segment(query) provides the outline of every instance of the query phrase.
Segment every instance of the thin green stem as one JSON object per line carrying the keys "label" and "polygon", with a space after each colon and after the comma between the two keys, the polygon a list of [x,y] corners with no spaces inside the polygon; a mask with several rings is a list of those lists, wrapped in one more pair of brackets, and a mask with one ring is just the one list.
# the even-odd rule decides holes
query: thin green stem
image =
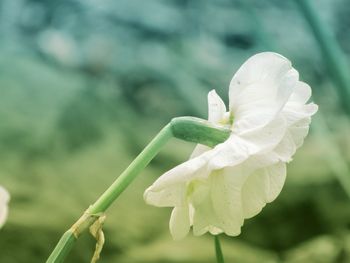
{"label": "thin green stem", "polygon": [[224,263],[224,259],[221,247],[220,241],[218,235],[214,235],[214,239],[215,247],[216,257],[217,263]]}
{"label": "thin green stem", "polygon": [[56,247],[48,259],[47,262],[52,262],[59,263],[63,262],[66,257],[74,245],[77,239],[71,230],[67,230],[63,235],[56,246]]}
{"label": "thin green stem", "polygon": [[144,149],[134,160],[127,168],[114,182],[98,199],[89,209],[90,213],[95,214],[101,213],[105,211],[114,201],[126,188],[136,177],[149,163],[157,154],[160,150],[168,141],[173,136],[170,124],[169,124],[164,127],[150,143]]}
{"label": "thin green stem", "polygon": [[76,239],[94,223],[112,204],[118,197],[159,152],[172,136],[173,137],[191,142],[200,143],[211,147],[226,140],[230,134],[230,130],[219,126],[216,126],[204,120],[191,117],[180,117],[175,118],[160,131],[157,135],[114,182],[97,200],[94,204],[90,206],[75,224],[63,235],[48,259],[46,263],[57,263],[62,262],[75,243]]}

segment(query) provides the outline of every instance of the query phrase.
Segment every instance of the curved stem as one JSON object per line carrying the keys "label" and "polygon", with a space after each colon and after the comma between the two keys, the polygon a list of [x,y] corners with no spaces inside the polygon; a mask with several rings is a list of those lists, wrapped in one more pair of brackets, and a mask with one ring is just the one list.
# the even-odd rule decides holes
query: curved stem
{"label": "curved stem", "polygon": [[216,254],[216,259],[218,263],[224,263],[223,253],[222,252],[220,241],[218,235],[214,235],[215,250]]}
{"label": "curved stem", "polygon": [[112,184],[97,200],[94,204],[90,206],[78,221],[63,235],[46,262],[49,263],[56,263],[63,262],[66,256],[73,246],[77,238],[96,221],[112,204],[118,197],[159,152],[168,141],[169,139],[173,137],[187,141],[204,144],[211,147],[226,140],[230,134],[230,130],[222,127],[214,125],[204,120],[192,117],[180,117],[175,118],[160,131],[156,136],[144,149],[125,170]]}

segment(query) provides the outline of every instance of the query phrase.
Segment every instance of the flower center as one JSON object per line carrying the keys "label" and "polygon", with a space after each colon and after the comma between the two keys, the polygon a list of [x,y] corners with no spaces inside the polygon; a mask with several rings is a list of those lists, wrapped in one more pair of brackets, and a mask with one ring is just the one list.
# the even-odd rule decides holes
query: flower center
{"label": "flower center", "polygon": [[232,112],[227,112],[223,115],[225,116],[219,121],[219,124],[226,126],[230,126],[228,127],[232,128],[234,120],[234,116]]}

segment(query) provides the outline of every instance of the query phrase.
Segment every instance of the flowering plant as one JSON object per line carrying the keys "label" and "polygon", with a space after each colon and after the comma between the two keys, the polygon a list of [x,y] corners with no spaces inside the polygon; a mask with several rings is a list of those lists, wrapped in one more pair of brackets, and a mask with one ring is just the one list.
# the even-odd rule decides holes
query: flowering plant
{"label": "flowering plant", "polygon": [[198,144],[189,160],[167,172],[145,191],[144,197],[147,203],[162,207],[174,207],[170,220],[170,232],[175,239],[185,238],[192,225],[195,236],[209,232],[214,235],[218,262],[223,262],[219,240],[216,235],[223,232],[231,236],[238,235],[245,219],[258,214],[265,205],[275,199],[282,189],[286,175],[286,163],[290,161],[297,148],[301,146],[308,132],[311,117],[319,108],[313,103],[307,103],[311,95],[310,87],[299,80],[298,73],[287,59],[275,53],[267,52],[258,54],[247,60],[234,76],[230,84],[229,95],[229,107],[227,111],[224,103],[214,90],[208,93],[209,114],[208,121],[192,117],[177,117],[165,126],[105,192],[85,212],[71,228],[65,232],[48,259],[47,263],[62,262],[82,232],[88,229],[96,240],[96,248],[91,262],[97,262],[105,240],[102,228],[105,218],[105,212],[118,197],[157,154],[169,139],[173,137]]}
{"label": "flowering plant", "polygon": [[185,237],[192,225],[195,236],[208,232],[215,235],[223,232],[231,236],[239,235],[244,219],[252,217],[259,213],[266,203],[272,202],[279,194],[283,186],[286,176],[286,162],[291,161],[294,153],[302,144],[304,139],[308,132],[312,114],[316,112],[318,107],[313,103],[306,104],[311,95],[311,89],[307,84],[299,81],[298,73],[292,66],[289,60],[276,53],[267,52],[255,55],[245,62],[231,80],[229,91],[229,110],[227,111],[224,103],[214,90],[208,93],[209,122],[230,128],[231,132],[230,137],[224,142],[216,146],[212,149],[207,146],[198,145],[192,154],[191,159],[167,172],[145,191],[144,197],[147,203],[162,207],[174,207],[170,221],[170,231],[175,240]]}

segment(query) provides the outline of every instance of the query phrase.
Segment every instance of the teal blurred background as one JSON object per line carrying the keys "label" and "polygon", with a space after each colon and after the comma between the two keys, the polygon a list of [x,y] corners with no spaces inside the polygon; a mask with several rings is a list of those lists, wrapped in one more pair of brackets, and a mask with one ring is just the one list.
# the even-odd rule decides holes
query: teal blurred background
{"label": "teal blurred background", "polygon": [[[58,1],[30,0],[0,0],[0,181],[11,193],[10,213],[8,222],[0,232],[0,263],[44,262],[61,235],[99,195],[127,166],[149,141],[172,117],[189,115],[206,118],[207,111],[206,95],[213,88],[227,100],[228,84],[233,74],[247,58],[258,52],[270,50],[278,52],[290,59],[304,80],[312,86],[315,102],[320,105],[320,110],[312,125],[310,135],[288,168],[288,178],[283,191],[277,200],[267,206],[258,216],[246,221],[240,236],[234,238],[222,236],[223,248],[227,262],[251,263],[256,262],[284,262],[291,263],[314,262],[350,262],[350,178],[349,95],[350,87],[348,61],[350,57],[350,4],[348,0],[309,0],[313,7],[311,16],[300,0],[279,1],[229,0],[206,1],[194,0],[62,0]],[[191,235],[183,241],[173,241],[168,231],[169,209],[160,209],[145,205],[142,196],[144,189],[165,171],[187,159],[194,145],[173,139],[127,190],[109,211],[105,227],[107,241],[100,262],[139,263],[214,262],[213,239],[208,235],[196,239]],[[78,243],[66,262],[89,262],[94,246],[92,238],[86,235]],[[319,19],[315,26],[311,23],[314,16]]]}

